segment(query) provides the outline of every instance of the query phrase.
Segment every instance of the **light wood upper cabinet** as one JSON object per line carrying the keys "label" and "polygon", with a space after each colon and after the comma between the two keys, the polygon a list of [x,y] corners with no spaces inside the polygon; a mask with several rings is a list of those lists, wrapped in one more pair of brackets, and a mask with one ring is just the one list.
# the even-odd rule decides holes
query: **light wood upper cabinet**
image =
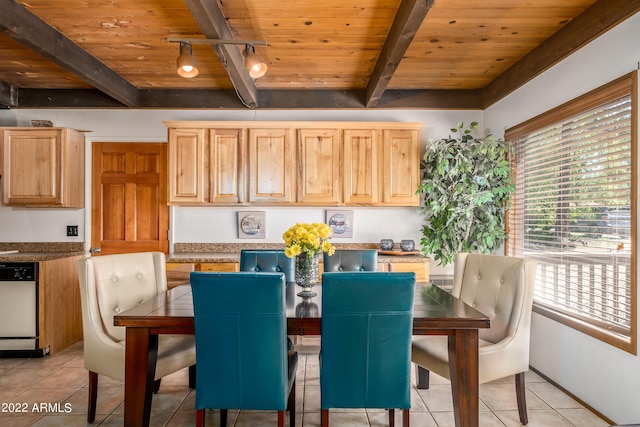
{"label": "light wood upper cabinet", "polygon": [[340,133],[337,129],[299,129],[298,134],[298,166],[299,170],[298,183],[298,201],[303,204],[324,205],[336,205],[341,202]]}
{"label": "light wood upper cabinet", "polygon": [[415,193],[419,183],[420,158],[419,135],[420,123],[362,122],[196,122],[165,121],[169,131],[169,203],[177,205],[233,205],[237,204],[331,206],[349,205],[380,206],[419,206],[419,196]]}
{"label": "light wood upper cabinet", "polygon": [[345,204],[377,204],[379,200],[379,164],[378,160],[379,148],[379,131],[371,129],[349,129],[344,131],[343,138],[343,177],[344,191],[343,195]]}
{"label": "light wood upper cabinet", "polygon": [[4,205],[11,206],[44,207],[66,207],[79,208],[84,207],[85,157],[85,139],[83,133],[67,128],[3,128],[1,145],[3,150],[3,177],[2,182],[3,196],[2,201]]}
{"label": "light wood upper cabinet", "polygon": [[243,201],[244,193],[242,190],[242,184],[244,176],[244,143],[243,130],[239,129],[211,129],[209,131],[211,191],[210,196],[210,202],[215,203],[238,203]]}
{"label": "light wood upper cabinet", "polygon": [[248,181],[248,202],[253,203],[276,203],[290,204],[294,202],[294,154],[292,138],[292,130],[287,128],[271,128],[263,129],[258,128],[249,130],[248,148],[249,154]]}
{"label": "light wood upper cabinet", "polygon": [[420,199],[416,192],[420,181],[420,158],[418,130],[400,129],[384,129],[382,145],[382,204],[398,206],[419,206]]}
{"label": "light wood upper cabinet", "polygon": [[169,160],[168,164],[169,190],[169,204],[201,204],[205,202],[207,195],[207,188],[205,188],[205,167],[208,167],[208,160],[205,156],[205,129],[201,128],[183,129],[173,129],[169,128],[168,153]]}

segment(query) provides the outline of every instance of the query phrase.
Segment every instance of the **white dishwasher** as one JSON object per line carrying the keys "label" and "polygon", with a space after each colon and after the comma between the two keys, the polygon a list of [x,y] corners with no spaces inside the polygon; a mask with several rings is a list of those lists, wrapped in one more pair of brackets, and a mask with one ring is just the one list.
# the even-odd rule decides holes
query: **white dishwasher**
{"label": "white dishwasher", "polygon": [[0,262],[0,357],[43,356],[47,351],[37,350],[39,346],[38,307],[38,262]]}

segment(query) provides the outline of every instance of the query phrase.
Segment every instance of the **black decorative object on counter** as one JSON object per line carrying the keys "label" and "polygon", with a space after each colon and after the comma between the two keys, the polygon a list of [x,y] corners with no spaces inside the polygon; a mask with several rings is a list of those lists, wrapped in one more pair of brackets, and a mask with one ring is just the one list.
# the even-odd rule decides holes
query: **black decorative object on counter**
{"label": "black decorative object on counter", "polygon": [[409,251],[413,251],[415,248],[415,244],[413,240],[401,240],[400,245],[401,250],[404,251],[408,252]]}
{"label": "black decorative object on counter", "polygon": [[394,241],[391,239],[382,239],[380,242],[380,248],[383,250],[393,250],[394,246]]}

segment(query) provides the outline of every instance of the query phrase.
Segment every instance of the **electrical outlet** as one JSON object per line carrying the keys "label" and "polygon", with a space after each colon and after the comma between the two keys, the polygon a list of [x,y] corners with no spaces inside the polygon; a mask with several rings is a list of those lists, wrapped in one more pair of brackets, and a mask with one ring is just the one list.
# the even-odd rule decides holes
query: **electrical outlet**
{"label": "electrical outlet", "polygon": [[78,226],[76,225],[68,225],[67,228],[67,236],[78,236]]}

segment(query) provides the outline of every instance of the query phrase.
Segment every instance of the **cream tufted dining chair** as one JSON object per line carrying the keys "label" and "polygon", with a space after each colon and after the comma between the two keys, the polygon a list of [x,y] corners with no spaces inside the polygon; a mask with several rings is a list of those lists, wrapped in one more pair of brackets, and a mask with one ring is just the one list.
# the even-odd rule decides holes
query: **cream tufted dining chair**
{"label": "cream tufted dining chair", "polygon": [[[88,422],[92,422],[95,418],[99,374],[123,381],[125,369],[125,327],[114,326],[114,316],[154,296],[167,290],[165,255],[160,252],[148,252],[100,256],[78,260],[78,269],[82,311],[84,342],[84,359],[85,367],[89,372]],[[158,341],[158,353],[155,378],[157,388],[160,378],[186,367],[190,367],[190,386],[193,386],[195,359],[195,341],[193,336],[185,335],[160,335]]]}
{"label": "cream tufted dining chair", "polygon": [[[479,330],[479,384],[510,376],[515,375],[516,394],[519,413],[521,423],[526,425],[528,421],[526,407],[524,374],[529,368],[529,350],[531,315],[536,266],[536,262],[520,258],[490,255],[462,253],[456,255],[455,262],[452,294],[491,318],[491,328]],[[418,388],[428,388],[429,370],[450,379],[450,373],[448,359],[448,345],[446,336],[413,337],[412,344],[412,360],[417,366]]]}

